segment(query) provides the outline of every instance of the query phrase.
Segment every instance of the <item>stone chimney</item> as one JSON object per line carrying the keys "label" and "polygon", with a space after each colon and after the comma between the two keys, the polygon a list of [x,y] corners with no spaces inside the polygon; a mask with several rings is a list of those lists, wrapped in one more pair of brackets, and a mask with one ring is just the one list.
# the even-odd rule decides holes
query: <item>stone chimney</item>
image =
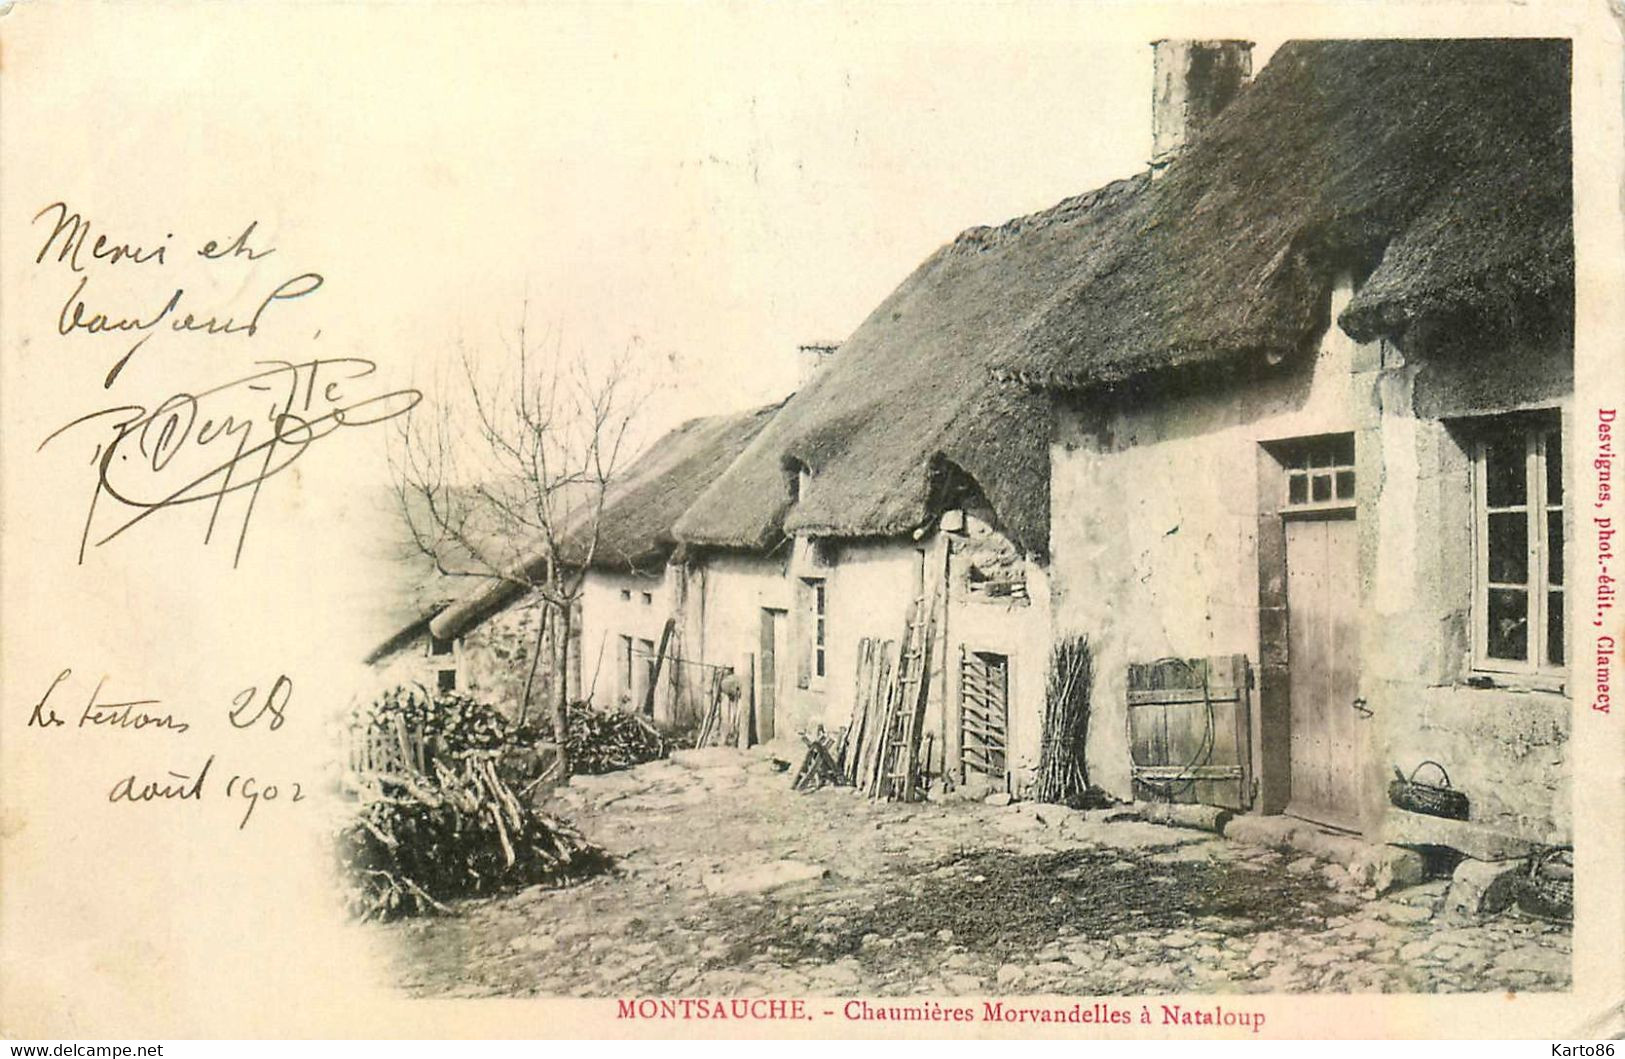
{"label": "stone chimney", "polygon": [[827,361],[835,355],[839,348],[839,343],[823,343],[799,344],[797,351],[798,387],[804,387]]}
{"label": "stone chimney", "polygon": [[1207,40],[1162,39],[1153,42],[1154,76],[1152,107],[1153,143],[1151,165],[1154,171],[1161,171],[1185,145],[1196,137],[1238,93],[1252,75],[1252,42],[1239,40]]}

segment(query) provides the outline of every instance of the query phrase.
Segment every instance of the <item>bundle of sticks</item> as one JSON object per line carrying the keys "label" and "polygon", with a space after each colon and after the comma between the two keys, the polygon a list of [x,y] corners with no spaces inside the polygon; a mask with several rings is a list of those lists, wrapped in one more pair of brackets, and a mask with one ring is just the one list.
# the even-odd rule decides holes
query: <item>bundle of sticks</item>
{"label": "bundle of sticks", "polygon": [[1034,800],[1057,804],[1076,804],[1085,799],[1089,787],[1085,756],[1090,717],[1093,674],[1092,656],[1086,637],[1071,637],[1059,641],[1052,650],[1047,685],[1040,757],[1034,788]]}
{"label": "bundle of sticks", "polygon": [[495,751],[470,751],[432,762],[432,775],[418,775],[384,795],[362,802],[342,818],[332,840],[341,873],[344,900],[351,914],[362,919],[387,919],[449,910],[446,901],[475,894],[489,894],[541,883],[560,883],[609,870],[613,858],[565,821],[544,814],[515,795],[498,773]]}

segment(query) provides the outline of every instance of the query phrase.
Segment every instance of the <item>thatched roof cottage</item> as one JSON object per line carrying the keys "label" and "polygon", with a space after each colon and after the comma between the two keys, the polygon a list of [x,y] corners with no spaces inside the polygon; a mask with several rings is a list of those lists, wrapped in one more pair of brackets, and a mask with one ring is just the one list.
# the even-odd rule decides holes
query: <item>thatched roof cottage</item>
{"label": "thatched roof cottage", "polygon": [[[1489,854],[1569,834],[1566,541],[1572,538],[1564,439],[1572,430],[1573,261],[1568,43],[1559,40],[1292,42],[1156,178],[1133,185],[1018,330],[999,335],[995,372],[1055,398],[1049,555],[1056,629],[1090,635],[1097,657],[1091,776],[1117,794],[1223,803],[1405,843]],[[1445,821],[1390,806],[1387,781],[1432,760],[1470,800],[1467,821]]]}
{"label": "thatched roof cottage", "polygon": [[[1039,754],[1049,647],[1061,635],[1087,635],[1094,657],[1089,778],[1115,795],[1205,802],[1399,843],[1495,856],[1568,834],[1566,540],[1572,536],[1564,437],[1572,431],[1573,285],[1567,43],[1543,40],[1290,42],[1254,79],[1245,41],[1157,41],[1152,168],[1000,227],[970,229],[925,261],[833,354],[779,410],[730,435],[738,447],[660,511],[660,546],[615,545],[629,560],[584,658],[615,658],[616,686],[637,700],[636,661],[656,639],[613,608],[642,601],[644,568],[669,555],[666,606],[688,657],[741,673],[761,737],[848,721],[862,640],[896,641],[911,601],[933,601],[939,618],[927,727],[930,769],[972,789],[1027,787]],[[1432,760],[1469,794],[1467,820],[1444,821],[1388,805],[1387,779]],[[489,599],[440,616],[445,630],[491,609]]]}
{"label": "thatched roof cottage", "polygon": [[[959,781],[1003,790],[1035,764],[1050,633],[1043,563],[1049,539],[1050,402],[1048,396],[992,375],[1007,338],[1039,323],[1048,300],[1149,177],[1143,175],[1073,199],[1043,214],[965,233],[926,260],[876,309],[677,524],[676,534],[691,549],[715,556],[790,540],[788,595],[746,603],[762,613],[756,667],[768,658],[769,679],[754,682],[757,701],[798,727],[837,727],[849,721],[861,641],[898,640],[911,601],[945,600],[935,647],[938,672],[925,728],[933,737],[932,771],[948,770]],[[991,722],[994,743],[967,758],[961,720],[965,685],[976,688],[976,706]]]}

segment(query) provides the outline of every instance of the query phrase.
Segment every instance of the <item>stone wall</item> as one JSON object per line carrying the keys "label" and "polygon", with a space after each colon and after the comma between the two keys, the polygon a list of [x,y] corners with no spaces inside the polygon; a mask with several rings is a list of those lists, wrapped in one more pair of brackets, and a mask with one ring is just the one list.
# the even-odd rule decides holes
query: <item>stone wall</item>
{"label": "stone wall", "polygon": [[1041,567],[1023,554],[994,527],[991,511],[965,511],[962,532],[951,534],[948,575],[950,609],[947,615],[943,702],[946,706],[937,719],[940,744],[948,748],[948,762],[957,764],[960,752],[958,667],[964,654],[981,652],[1002,655],[1008,660],[1007,707],[1008,711],[1007,752],[1011,790],[1019,794],[1030,786],[1039,761],[1051,641],[1049,579]]}
{"label": "stone wall", "polygon": [[[507,717],[517,720],[533,658],[541,613],[538,603],[530,598],[497,613],[456,641],[451,655],[432,655],[427,632],[373,665],[373,684],[379,691],[390,687],[420,685],[432,694],[438,689],[437,673],[443,669],[456,669],[456,691],[496,707]],[[548,708],[551,677],[550,656],[545,645],[531,689],[529,717]]]}

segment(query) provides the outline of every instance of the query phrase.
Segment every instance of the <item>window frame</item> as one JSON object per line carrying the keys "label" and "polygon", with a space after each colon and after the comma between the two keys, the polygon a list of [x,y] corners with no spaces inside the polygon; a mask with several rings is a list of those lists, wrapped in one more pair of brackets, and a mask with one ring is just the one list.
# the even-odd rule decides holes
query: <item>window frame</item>
{"label": "window frame", "polygon": [[823,579],[815,579],[812,586],[814,633],[812,642],[813,660],[809,678],[816,684],[822,684],[827,677],[828,615],[827,582]]}
{"label": "window frame", "polygon": [[803,577],[802,581],[806,589],[806,605],[801,619],[807,623],[806,634],[803,643],[807,653],[805,670],[808,689],[819,689],[825,685],[828,674],[828,659],[829,639],[827,578]]}
{"label": "window frame", "polygon": [[[1562,423],[1556,418],[1487,419],[1475,424],[1470,451],[1473,486],[1473,539],[1472,670],[1478,673],[1543,678],[1565,678],[1569,670],[1571,631],[1566,615],[1568,556],[1563,557],[1564,582],[1553,584],[1550,580],[1552,560],[1548,528],[1549,514],[1557,513],[1563,527],[1563,547],[1568,548],[1567,499]],[[1486,463],[1490,444],[1502,437],[1517,437],[1523,441],[1526,580],[1520,584],[1490,581],[1489,515],[1517,511],[1521,505],[1506,505],[1492,509],[1488,502],[1488,474]],[[1526,652],[1522,660],[1496,657],[1489,655],[1489,594],[1492,588],[1516,589],[1525,592]],[[1558,594],[1564,610],[1562,664],[1550,662],[1549,624],[1552,593]],[[1559,443],[1558,502],[1552,504],[1548,491],[1547,451],[1549,439],[1555,436]]]}

